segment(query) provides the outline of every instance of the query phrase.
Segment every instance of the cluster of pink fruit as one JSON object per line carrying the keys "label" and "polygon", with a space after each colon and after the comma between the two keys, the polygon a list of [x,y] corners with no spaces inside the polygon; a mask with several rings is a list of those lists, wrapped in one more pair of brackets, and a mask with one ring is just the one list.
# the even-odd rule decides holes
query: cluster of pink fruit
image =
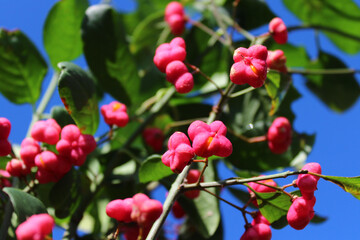
{"label": "cluster of pink fruit", "polygon": [[[248,84],[255,88],[261,87],[264,83],[266,79],[267,73],[267,68],[275,69],[282,72],[288,72],[285,65],[286,61],[286,58],[282,50],[268,51],[266,47],[261,45],[254,45],[248,48],[240,47],[234,51],[233,58],[235,63],[232,66],[230,72],[230,78],[233,83],[240,85],[244,84]],[[282,44],[286,43],[288,38],[287,33],[287,29],[283,21],[279,18],[274,18],[269,25],[269,31],[272,36],[277,43]]]}
{"label": "cluster of pink fruit", "polygon": [[117,199],[112,201],[107,204],[106,208],[106,212],[109,217],[116,219],[119,223],[119,227],[122,232],[124,232],[125,239],[130,240],[145,239],[151,227],[156,220],[161,214],[163,209],[162,204],[158,201],[150,198],[146,195],[141,193],[137,193],[131,198],[121,199]]}
{"label": "cluster of pink fruit", "polygon": [[[295,229],[300,230],[306,227],[310,221],[314,216],[314,212],[313,208],[315,204],[316,200],[314,193],[317,189],[317,183],[320,177],[309,174],[300,174],[296,180],[296,184],[299,188],[302,195],[301,197],[296,197],[293,202],[287,214],[287,218],[289,225]],[[314,163],[308,163],[301,169],[317,174],[321,174],[321,167],[318,163],[312,162]]]}
{"label": "cluster of pink fruit", "polygon": [[[80,129],[75,125],[69,124],[62,129],[53,118],[36,122],[32,128],[31,133],[31,138],[26,138],[21,142],[20,157],[21,159],[14,158],[7,163],[6,170],[11,176],[23,177],[30,173],[32,167],[37,167],[36,178],[40,183],[56,182],[71,169],[72,165],[80,166],[85,162],[87,155],[93,151],[96,147],[96,143],[94,137],[90,135],[81,134]],[[41,149],[39,142],[50,145],[55,145],[58,154],[48,150]]]}
{"label": "cluster of pink fruit", "polygon": [[170,28],[172,33],[177,36],[181,35],[184,32],[185,28],[186,18],[183,6],[178,2],[173,1],[168,4],[165,9],[165,20],[168,24]]}
{"label": "cluster of pink fruit", "polygon": [[292,132],[291,124],[290,123],[287,118],[283,117],[277,117],[273,122],[269,129],[268,128],[267,137],[268,145],[271,151],[276,154],[280,154],[285,152],[291,144]]}
{"label": "cluster of pink fruit", "polygon": [[47,236],[51,233],[53,228],[55,224],[54,220],[50,215],[43,213],[44,214],[39,214],[33,215],[30,217],[25,221],[18,226],[15,232],[18,240],[39,240],[48,239]]}
{"label": "cluster of pink fruit", "polygon": [[194,85],[193,75],[189,72],[187,68],[183,62],[186,57],[186,47],[185,42],[181,37],[176,37],[169,43],[164,43],[159,46],[156,50],[153,60],[156,66],[161,72],[166,73],[166,78],[168,82],[172,83],[175,87],[176,91],[180,93],[187,93],[191,91]]}
{"label": "cluster of pink fruit", "polygon": [[272,234],[269,221],[259,212],[257,212],[256,215],[251,224],[246,226],[246,230],[240,239],[241,240],[270,240],[272,236]]}
{"label": "cluster of pink fruit", "polygon": [[121,103],[117,101],[114,101],[107,105],[103,105],[100,110],[102,115],[103,115],[105,121],[110,127],[114,125],[118,126],[119,127],[125,127],[129,121],[129,118],[127,113],[127,109],[126,105]]}
{"label": "cluster of pink fruit", "polygon": [[227,127],[220,121],[215,121],[209,125],[204,122],[197,120],[190,125],[188,129],[188,134],[192,142],[192,146],[187,136],[181,132],[176,132],[169,137],[168,146],[168,151],[163,154],[162,161],[166,166],[170,167],[173,172],[180,173],[195,155],[206,158],[215,155],[221,157],[228,157],[232,152],[232,144],[226,137]]}

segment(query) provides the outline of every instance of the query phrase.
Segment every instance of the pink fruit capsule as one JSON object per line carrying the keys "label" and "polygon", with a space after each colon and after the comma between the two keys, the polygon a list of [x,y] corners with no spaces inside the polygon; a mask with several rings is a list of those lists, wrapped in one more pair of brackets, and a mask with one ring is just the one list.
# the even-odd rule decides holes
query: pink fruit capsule
{"label": "pink fruit capsule", "polygon": [[0,139],[0,156],[6,156],[11,153],[12,149],[12,147],[10,143],[7,139]]}
{"label": "pink fruit capsule", "polygon": [[184,94],[189,92],[193,89],[194,83],[193,76],[191,73],[187,72],[183,74],[177,79],[176,79],[174,84],[177,92],[180,93]]}
{"label": "pink fruit capsule", "polygon": [[57,143],[59,139],[61,130],[61,128],[54,119],[50,119],[43,121],[39,121],[34,124],[32,128],[31,133],[32,138],[38,141],[47,143],[51,145],[53,145]]}
{"label": "pink fruit capsule", "polygon": [[123,200],[120,199],[114,200],[108,203],[106,207],[106,214],[110,217],[115,219],[118,221],[128,223],[132,221],[131,214],[133,207],[133,199],[131,198],[127,198]]}
{"label": "pink fruit capsule", "polygon": [[27,167],[31,168],[31,167],[35,166],[34,160],[36,155],[40,153],[41,151],[40,145],[39,145],[37,141],[36,141],[32,138],[26,138],[22,141],[21,145],[20,154],[21,159],[23,160]]}
{"label": "pink fruit capsule", "polygon": [[230,72],[230,78],[233,83],[240,85],[244,84],[248,84],[255,88],[261,87],[264,83],[266,78],[267,72],[267,66],[266,61],[268,52],[266,47],[261,45],[255,45],[248,48],[248,49],[240,47],[234,51],[234,55],[233,57],[235,62],[232,66]]}
{"label": "pink fruit capsule", "polygon": [[272,35],[275,41],[280,44],[284,44],[286,43],[288,38],[288,34],[286,26],[281,18],[277,17],[273,19],[272,19],[269,24],[269,31]]}
{"label": "pink fruit capsule", "polygon": [[276,50],[274,51],[268,51],[268,56],[266,61],[268,68],[277,70],[281,72],[287,72],[286,61],[286,56],[285,56],[283,51],[281,50]]}
{"label": "pink fruit capsule", "polygon": [[24,222],[19,225],[15,232],[18,240],[41,240],[45,239],[45,237],[51,233],[55,223],[53,219],[50,215],[46,214],[36,214],[38,215],[33,215],[30,217]]}
{"label": "pink fruit capsule", "polygon": [[209,125],[201,121],[195,121],[189,126],[188,131],[189,136],[193,143],[192,144],[196,155],[203,157],[209,157],[214,155],[222,157],[228,157],[232,152],[232,145],[230,141],[225,137],[226,131],[226,126],[220,121],[215,121]]}
{"label": "pink fruit capsule", "polygon": [[285,152],[287,150],[291,143],[291,138],[292,134],[291,125],[287,118],[283,117],[277,117],[273,122],[268,131],[267,135],[268,145],[271,151],[276,154],[280,154]]}
{"label": "pink fruit capsule", "polygon": [[176,132],[170,136],[168,143],[168,151],[164,153],[162,157],[162,161],[166,166],[170,167],[172,171],[176,173],[180,173],[183,169],[194,156],[195,156],[193,148],[190,146],[190,142],[186,135],[184,133],[180,132]]}
{"label": "pink fruit capsule", "polygon": [[5,141],[8,137],[10,133],[11,128],[11,124],[9,120],[7,118],[1,117],[0,118],[0,139],[5,139]]}
{"label": "pink fruit capsule", "polygon": [[30,173],[30,169],[26,167],[26,166],[22,160],[14,159],[13,159],[9,161],[6,166],[6,171],[12,176],[21,177],[25,176]]}
{"label": "pink fruit capsule", "polygon": [[103,116],[106,123],[111,126],[115,125],[119,127],[125,127],[129,121],[129,118],[127,113],[127,109],[125,105],[119,102],[115,101],[114,101],[107,105],[103,105],[101,108],[101,113]]}

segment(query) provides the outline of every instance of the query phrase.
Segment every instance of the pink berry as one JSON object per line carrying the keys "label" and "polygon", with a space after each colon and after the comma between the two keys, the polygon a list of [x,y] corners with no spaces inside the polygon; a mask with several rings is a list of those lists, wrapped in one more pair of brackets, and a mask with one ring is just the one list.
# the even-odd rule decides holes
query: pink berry
{"label": "pink berry", "polygon": [[72,166],[71,162],[66,159],[66,158],[59,156],[54,153],[50,151],[44,151],[35,156],[35,165],[40,169],[43,171],[47,171],[51,172],[54,176],[56,176],[60,179],[65,173],[69,172]]}
{"label": "pink berry", "polygon": [[147,128],[143,131],[142,135],[144,140],[146,144],[152,148],[154,152],[160,152],[162,149],[165,136],[164,135],[161,129],[157,128]]}
{"label": "pink berry", "polygon": [[171,2],[166,6],[165,11],[165,21],[169,24],[171,31],[174,35],[180,35],[184,32],[186,20],[185,19],[185,14],[183,6],[178,2]]}
{"label": "pink berry", "polygon": [[0,156],[6,156],[11,153],[12,149],[12,147],[10,143],[7,139],[0,139]]}
{"label": "pink berry", "polygon": [[180,173],[183,169],[194,156],[195,156],[194,151],[190,144],[189,140],[185,134],[181,132],[174,132],[176,133],[172,134],[168,142],[168,151],[164,153],[162,157],[162,161],[166,166],[170,167],[172,171],[176,173]]}
{"label": "pink berry", "polygon": [[22,160],[14,159],[13,159],[9,161],[6,166],[6,171],[12,176],[21,177],[25,176],[30,173],[30,169],[26,167],[26,166]]}
{"label": "pink berry", "polygon": [[269,31],[272,35],[275,41],[279,44],[284,44],[286,43],[288,38],[288,34],[286,26],[281,18],[277,17],[273,19],[272,19],[269,24]]}
{"label": "pink berry", "polygon": [[137,219],[138,224],[141,226],[150,226],[155,222],[157,218],[159,218],[163,210],[162,205],[158,200],[151,199],[147,199],[140,207],[140,215]]}
{"label": "pink berry", "polygon": [[[191,169],[188,174],[186,178],[188,184],[195,183],[197,182],[201,174],[201,172],[199,170],[195,169]],[[190,199],[194,199],[198,197],[200,194],[200,190],[190,190],[192,191],[187,191],[183,194]],[[199,181],[202,182],[203,180],[203,176],[202,179]]]}
{"label": "pink berry", "polygon": [[[322,172],[320,164],[315,162],[310,162],[312,163],[308,163],[303,166],[301,170],[308,170],[309,172],[318,173],[316,174],[321,174]],[[320,178],[321,177],[315,176],[314,176],[318,181]],[[303,176],[303,174],[300,174],[299,177]]]}
{"label": "pink berry", "polygon": [[73,164],[77,166],[81,166],[85,161],[88,154],[93,151],[96,147],[96,143],[94,138],[90,135],[85,135],[81,134],[79,128],[75,125],[71,124],[64,127],[61,132],[61,137],[60,141],[56,144],[56,148],[59,153],[60,157],[68,158]]}
{"label": "pink berry", "polygon": [[106,214],[110,217],[115,219],[118,221],[128,223],[132,221],[131,214],[133,206],[133,199],[131,198],[127,198],[123,200],[120,199],[114,200],[108,203],[106,207]]}
{"label": "pink berry", "polygon": [[174,1],[173,1],[169,3],[168,4],[165,9],[165,21],[168,21],[169,17],[175,14],[180,15],[184,15],[184,9],[181,3]]}
{"label": "pink berry", "polygon": [[47,143],[51,145],[53,145],[57,143],[59,139],[61,130],[61,128],[54,119],[49,119],[45,121],[39,121],[34,124],[32,128],[31,133],[32,138],[33,138],[38,141]]}
{"label": "pink berry", "polygon": [[264,83],[266,79],[267,71],[267,66],[266,61],[268,52],[266,47],[261,45],[255,45],[248,48],[248,49],[240,47],[234,51],[234,55],[233,57],[235,62],[232,66],[230,72],[230,78],[233,83],[240,85],[244,84],[248,84],[255,88],[261,87]]}
{"label": "pink berry", "polygon": [[279,117],[274,120],[272,124],[268,130],[267,137],[268,141],[268,145],[271,151],[276,154],[280,154],[285,152],[287,150],[291,143],[291,136],[292,134],[291,125],[287,118],[283,117]]}
{"label": "pink berry", "polygon": [[258,211],[256,216],[253,220],[251,224],[254,226],[255,224],[259,224],[262,223],[268,225],[270,225],[270,222],[262,215],[260,211]]}
{"label": "pink berry", "polygon": [[186,73],[182,75],[175,81],[175,88],[178,93],[184,94],[190,92],[193,88],[194,84],[193,75],[190,73]]}
{"label": "pink berry", "polygon": [[176,60],[169,63],[166,68],[166,78],[170,83],[174,83],[179,77],[188,72],[188,70],[184,63],[182,61]]}
{"label": "pink berry", "polygon": [[306,192],[307,193],[313,193],[317,188],[317,180],[314,176],[307,174],[300,177],[298,178],[296,182],[296,183],[299,188],[301,192],[302,193]]}
{"label": "pink berry", "polygon": [[184,217],[186,214],[184,210],[181,206],[179,202],[177,201],[175,201],[173,205],[172,210],[174,217],[179,219]]}
{"label": "pink berry", "polygon": [[249,229],[248,227],[242,236],[241,236],[240,240],[259,240],[259,236],[257,232],[253,227],[249,227]]}
{"label": "pink berry", "polygon": [[11,176],[7,171],[3,170],[0,169],[0,189],[3,189],[5,187],[11,187],[12,185],[10,181],[7,179],[11,177]]}
{"label": "pink berry", "polygon": [[137,222],[137,220],[141,214],[140,209],[143,203],[150,199],[149,198],[148,196],[142,193],[138,193],[134,195],[132,199],[133,199],[133,208],[131,214],[132,221]]}
{"label": "pink berry", "polygon": [[176,46],[180,47],[184,49],[186,49],[186,44],[184,39],[180,37],[177,37],[173,38],[170,42],[170,46],[174,47]]}
{"label": "pink berry", "polygon": [[258,223],[260,224],[255,224],[253,227],[254,229],[257,233],[259,237],[257,238],[260,240],[270,240],[272,236],[272,233],[269,225],[262,223]]}
{"label": "pink berry", "polygon": [[129,118],[127,113],[127,109],[125,105],[119,102],[115,101],[114,101],[107,105],[103,105],[101,108],[101,113],[103,116],[106,123],[111,126],[114,125],[119,126],[117,127],[122,127],[126,126],[129,121]]}
{"label": "pink berry", "polygon": [[287,72],[286,61],[286,56],[285,56],[283,51],[281,50],[277,50],[273,51],[268,51],[268,56],[266,61],[268,68],[278,70],[278,71],[286,73]]}
{"label": "pink berry", "polygon": [[2,139],[6,140],[8,137],[10,133],[11,128],[11,124],[10,122],[7,118],[1,117],[0,118],[0,139]]}
{"label": "pink berry", "polygon": [[293,202],[289,209],[287,214],[287,218],[289,225],[295,229],[300,230],[306,227],[310,221],[313,216],[313,207],[315,203],[314,200],[308,200],[302,197],[297,197]]}
{"label": "pink berry", "polygon": [[182,61],[184,61],[186,57],[185,43],[184,40],[178,37],[179,38],[175,38],[169,43],[165,43],[160,45],[156,50],[153,60],[155,64],[160,71],[165,73],[167,65],[173,61],[177,60]]}
{"label": "pink berry", "polygon": [[41,151],[40,144],[39,146],[38,142],[31,138],[26,138],[22,141],[21,145],[20,154],[21,159],[23,160],[27,167],[31,168],[31,167],[35,166],[34,160],[36,155],[40,153]]}
{"label": "pink berry", "polygon": [[228,157],[232,152],[232,145],[230,141],[226,137],[226,126],[220,121],[215,121],[209,125],[201,121],[197,120],[190,125],[188,129],[188,133],[192,142],[193,147],[196,155],[206,158],[215,155],[221,157]]}
{"label": "pink berry", "polygon": [[30,217],[24,222],[20,224],[16,230],[16,235],[18,240],[44,240],[47,235],[51,234],[53,228],[55,224],[54,220],[53,219],[50,215],[46,214],[36,214],[38,215],[33,215]]}
{"label": "pink berry", "polygon": [[175,15],[171,15],[168,19],[168,21],[167,21],[170,27],[172,34],[176,35],[174,36],[178,36],[180,35],[184,32],[185,28],[185,24],[186,22],[184,16],[177,14],[173,14]]}

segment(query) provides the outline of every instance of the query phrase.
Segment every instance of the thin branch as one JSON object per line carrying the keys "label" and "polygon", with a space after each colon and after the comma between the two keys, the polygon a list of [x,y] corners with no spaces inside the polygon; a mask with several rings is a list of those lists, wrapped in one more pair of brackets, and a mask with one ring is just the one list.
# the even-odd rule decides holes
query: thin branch
{"label": "thin branch", "polygon": [[204,189],[202,190],[210,194],[220,200],[235,208],[240,211],[242,212],[246,211],[244,209],[234,204],[219,196],[206,189]]}
{"label": "thin branch", "polygon": [[223,90],[208,76],[204,73],[197,67],[189,63],[187,63],[185,64],[196,72],[194,73],[199,73],[201,75],[208,81],[213,84],[220,93],[222,95],[224,95]]}
{"label": "thin branch", "polygon": [[232,40],[228,32],[227,27],[222,20],[221,16],[218,11],[217,7],[214,1],[215,0],[211,0],[211,4],[212,12],[217,23],[220,28],[221,28],[222,32],[222,33],[225,37],[227,43],[226,46],[228,46],[231,52],[232,52],[235,50],[233,46],[232,45]]}
{"label": "thin branch", "polygon": [[189,119],[180,121],[172,122],[166,125],[164,129],[164,133],[165,132],[171,128],[187,125],[189,125],[196,120],[201,120],[205,121],[208,119],[206,118],[207,119],[201,118],[198,118],[194,119]]}
{"label": "thin branch", "polygon": [[247,183],[251,182],[255,182],[264,180],[280,178],[285,178],[289,176],[302,174],[306,174],[309,172],[306,170],[301,170],[297,171],[288,171],[281,173],[264,176],[255,177],[249,178],[243,179],[245,178],[232,178],[220,181],[208,182],[204,182],[197,185],[196,183],[182,185],[181,190],[184,191],[194,190],[196,189],[201,190],[205,188],[219,187],[222,188],[226,186],[238,185]]}
{"label": "thin branch", "polygon": [[193,20],[190,18],[188,18],[188,22],[194,26],[198,27],[200,29],[206,33],[213,37],[221,43],[226,46],[228,46],[228,43],[220,36],[214,31],[205,25],[200,22]]}
{"label": "thin branch", "polygon": [[252,91],[256,89],[257,88],[251,87],[249,87],[247,88],[237,92],[230,95],[230,98],[235,98],[245,94]]}

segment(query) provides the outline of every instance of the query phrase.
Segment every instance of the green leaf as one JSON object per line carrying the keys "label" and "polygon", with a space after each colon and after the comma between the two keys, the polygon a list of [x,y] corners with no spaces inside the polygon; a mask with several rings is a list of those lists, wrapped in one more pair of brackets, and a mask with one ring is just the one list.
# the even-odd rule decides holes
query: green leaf
{"label": "green leaf", "polygon": [[292,203],[290,197],[283,193],[279,192],[265,193],[255,192],[257,198],[257,202],[259,206],[259,209],[262,215],[271,223],[272,223],[278,220],[282,217],[286,215]]}
{"label": "green leaf", "polygon": [[68,62],[63,62],[58,65],[61,70],[59,77],[58,88],[61,99],[64,104],[66,109],[74,120],[80,129],[83,134],[89,134],[93,135],[96,131],[98,127],[99,121],[99,117],[98,104],[96,96],[96,92],[94,83],[90,76],[83,70],[78,66],[72,63]]}
{"label": "green leaf", "polygon": [[33,43],[19,30],[9,31],[2,28],[0,30],[0,92],[10,101],[16,104],[31,103],[35,103],[40,95],[42,82],[47,72],[47,66],[45,61]]}
{"label": "green leaf", "polygon": [[274,115],[277,111],[289,87],[291,82],[289,77],[286,75],[279,72],[270,72],[267,74],[267,78],[265,82],[265,87],[271,99],[271,109],[269,113],[270,116]]}
{"label": "green leaf", "polygon": [[[307,81],[306,86],[330,108],[337,112],[342,112],[348,109],[355,104],[357,100],[360,95],[360,86],[355,78],[354,74],[329,74],[323,75],[320,74],[316,75],[307,75]],[[341,60],[330,54],[321,51],[319,54],[319,58],[309,64],[309,68],[325,69],[348,68]]]}
{"label": "green leaf", "polygon": [[281,44],[281,45],[274,42],[271,45],[271,50],[275,50],[279,49],[283,51],[285,56],[286,56],[286,66],[289,67],[305,67],[308,65],[309,59],[305,48],[303,47],[299,47],[288,44]]}
{"label": "green leaf", "polygon": [[44,46],[49,56],[52,65],[55,69],[58,63],[64,61],[70,61],[80,56],[82,52],[82,46],[80,30],[81,24],[85,11],[88,6],[88,0],[63,0],[57,2],[50,10],[45,21],[43,32],[43,36]]}
{"label": "green leaf", "polygon": [[[269,23],[272,18],[276,17],[265,2],[260,0],[242,0],[238,2],[240,3],[236,9],[237,23],[243,28],[248,30],[256,28]],[[232,6],[233,1],[230,1]]]}
{"label": "green leaf", "polygon": [[152,181],[156,181],[168,176],[172,175],[173,173],[170,168],[164,165],[161,160],[161,155],[159,155],[155,154],[148,157],[142,164],[139,170],[139,179],[141,183],[144,183]]}
{"label": "green leaf", "polygon": [[18,218],[18,221],[21,222],[25,221],[27,218],[35,214],[46,213],[47,213],[46,207],[44,205],[40,200],[33,196],[18,189],[9,187],[7,187],[2,190],[8,195],[13,206],[15,212]]}
{"label": "green leaf", "polygon": [[91,71],[97,79],[98,83],[104,90],[112,95],[116,99],[128,105],[138,97],[140,81],[134,59],[129,50],[125,37],[125,32],[121,17],[116,11],[106,4],[100,4],[89,7],[86,11],[85,17],[82,26],[82,38],[84,46],[84,52],[86,60]]}
{"label": "green leaf", "polygon": [[51,109],[50,116],[51,114],[51,118],[55,119],[56,121],[60,126],[62,128],[67,125],[72,124],[76,124],[73,119],[72,119],[70,115],[64,107],[59,106],[55,106]]}
{"label": "green leaf", "polygon": [[[213,236],[218,228],[221,219],[220,216],[219,204],[217,198],[216,198],[208,193],[203,191],[201,191],[199,196],[194,201],[197,211],[196,211],[199,215],[200,221],[195,220],[193,223],[197,228],[202,236],[206,238]],[[209,165],[204,173],[204,181],[215,181],[216,177],[216,174],[214,161],[209,161]],[[218,194],[217,190],[213,188],[208,190],[214,194]],[[193,220],[191,213],[190,215],[191,220]]]}
{"label": "green leaf", "polygon": [[153,49],[157,44],[160,35],[164,28],[164,10],[149,15],[142,21],[138,24],[133,33],[131,42],[130,47],[131,52],[135,54],[139,53],[145,48],[149,49]]}
{"label": "green leaf", "polygon": [[336,184],[341,187],[344,191],[348,192],[354,196],[356,198],[360,200],[360,176],[354,177],[344,177],[332,176],[320,175],[316,174],[316,176],[319,176],[325,180],[332,182],[335,184]]}
{"label": "green leaf", "polygon": [[[357,4],[350,0],[335,1],[329,0],[311,0],[313,1],[303,0],[296,1],[290,0],[283,0],[284,3],[290,11],[291,11],[306,24],[322,26],[326,28],[334,29],[334,31],[329,31],[321,30],[337,46],[342,50],[348,53],[354,54],[360,51],[360,31],[354,31],[358,26],[360,18],[360,9]],[[345,33],[342,35],[335,32],[340,32]],[[344,35],[352,35],[350,37]]]}

